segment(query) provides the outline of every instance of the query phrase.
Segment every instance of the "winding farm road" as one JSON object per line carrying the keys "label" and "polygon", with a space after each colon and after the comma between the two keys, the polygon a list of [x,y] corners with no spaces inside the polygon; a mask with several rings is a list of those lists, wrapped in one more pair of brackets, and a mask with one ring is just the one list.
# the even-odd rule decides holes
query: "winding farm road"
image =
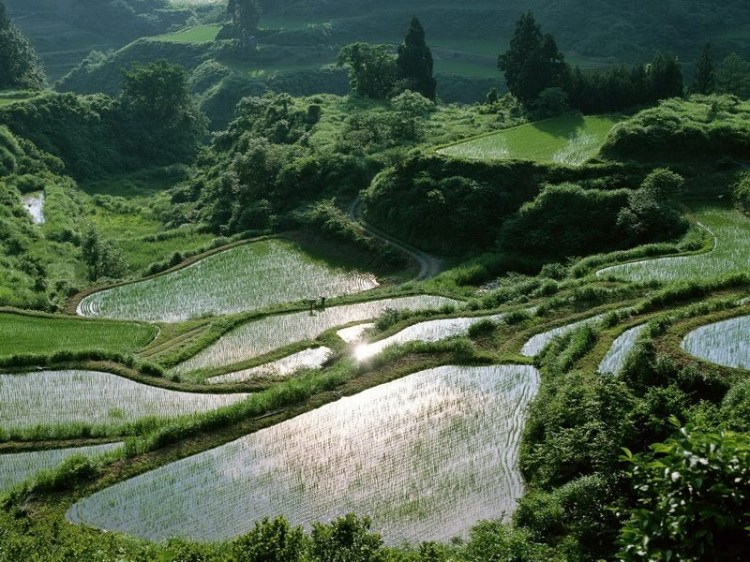
{"label": "winding farm road", "polygon": [[365,222],[363,216],[363,200],[359,195],[348,208],[348,215],[351,219],[359,224],[367,234],[386,243],[400,251],[410,256],[419,266],[419,271],[415,279],[422,280],[432,278],[442,271],[443,265],[443,260],[435,256],[426,253],[406,243],[396,239],[379,229]]}

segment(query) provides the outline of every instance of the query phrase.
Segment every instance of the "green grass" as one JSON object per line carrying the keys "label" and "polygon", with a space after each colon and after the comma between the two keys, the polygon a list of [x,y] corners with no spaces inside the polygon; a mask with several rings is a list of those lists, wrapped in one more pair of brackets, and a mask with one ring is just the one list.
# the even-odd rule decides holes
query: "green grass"
{"label": "green grass", "polygon": [[151,321],[177,322],[209,314],[224,314],[257,309],[277,304],[305,299],[316,299],[320,296],[334,297],[373,288],[376,284],[371,275],[350,271],[332,269],[323,263],[314,261],[298,250],[293,243],[277,240],[267,240],[239,246],[208,257],[180,270],[147,280],[117,287],[91,295],[81,302],[79,312],[85,315]]}
{"label": "green grass", "polygon": [[88,320],[73,318],[0,312],[0,356],[8,356],[16,354],[48,354],[60,351],[84,351],[97,349],[119,353],[131,353],[143,347],[156,336],[157,328],[138,323],[97,320]]}
{"label": "green grass", "polygon": [[738,211],[715,205],[706,205],[699,208],[693,213],[694,219],[707,228],[715,237],[715,248],[707,253],[681,257],[670,257],[639,261],[610,267],[597,271],[597,277],[611,277],[641,282],[653,281],[670,282],[684,280],[702,280],[737,273],[747,273],[748,259],[750,252],[750,219]]}
{"label": "green grass", "polygon": [[0,107],[4,107],[20,101],[27,101],[35,97],[40,94],[38,92],[16,91],[0,91]]}
{"label": "green grass", "polygon": [[150,39],[154,41],[191,44],[198,43],[205,43],[214,41],[221,27],[219,24],[211,24],[209,25],[204,25],[188,28],[172,33],[151,37]]}
{"label": "green grass", "polygon": [[442,154],[457,157],[484,160],[515,159],[529,160],[546,163],[553,162],[571,165],[578,165],[595,156],[612,127],[622,119],[616,116],[583,116],[579,114],[570,114],[559,117],[519,126],[444,147],[437,151]]}

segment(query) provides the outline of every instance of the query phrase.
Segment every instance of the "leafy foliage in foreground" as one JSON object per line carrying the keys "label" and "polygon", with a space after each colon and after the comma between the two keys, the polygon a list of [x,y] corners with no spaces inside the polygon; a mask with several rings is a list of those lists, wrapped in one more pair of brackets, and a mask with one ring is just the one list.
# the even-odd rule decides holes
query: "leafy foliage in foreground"
{"label": "leafy foliage in foreground", "polygon": [[750,553],[750,435],[731,432],[708,432],[687,427],[681,429],[675,437],[665,443],[658,443],[651,446],[652,453],[635,456],[626,449],[626,458],[632,465],[632,475],[638,497],[637,507],[630,511],[630,518],[621,531],[622,560],[633,561],[646,559],[656,561],[683,560],[727,562],[747,559]]}

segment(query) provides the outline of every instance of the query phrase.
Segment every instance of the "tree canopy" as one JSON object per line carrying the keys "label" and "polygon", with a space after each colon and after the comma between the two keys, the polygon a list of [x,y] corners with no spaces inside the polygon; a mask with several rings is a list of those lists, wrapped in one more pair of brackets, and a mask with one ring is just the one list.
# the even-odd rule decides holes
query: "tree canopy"
{"label": "tree canopy", "polygon": [[16,88],[37,90],[43,88],[45,83],[44,72],[34,50],[26,38],[16,26],[12,24],[7,15],[4,3],[0,0],[0,89]]}
{"label": "tree canopy", "polygon": [[517,22],[515,31],[510,43],[510,49],[498,57],[498,68],[504,72],[509,91],[522,102],[526,103],[534,99],[544,90],[551,87],[564,87],[570,71],[551,34],[541,34],[541,26],[536,23],[531,12],[526,12]]}
{"label": "tree canopy", "polygon": [[436,93],[436,81],[432,74],[433,70],[433,60],[431,52],[425,41],[425,32],[418,19],[414,17],[411,21],[410,27],[403,42],[398,48],[398,54],[396,59],[398,84],[397,88],[401,90],[411,90],[421,94],[426,98],[434,100]]}

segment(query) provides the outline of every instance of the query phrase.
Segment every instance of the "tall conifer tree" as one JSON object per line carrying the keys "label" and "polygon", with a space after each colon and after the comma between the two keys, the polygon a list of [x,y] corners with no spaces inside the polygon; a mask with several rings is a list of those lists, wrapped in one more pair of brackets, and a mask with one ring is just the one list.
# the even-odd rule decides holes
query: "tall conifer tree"
{"label": "tall conifer tree", "polygon": [[436,81],[432,74],[433,70],[433,59],[430,50],[425,41],[425,32],[418,19],[414,17],[403,43],[398,48],[397,63],[399,86],[403,91],[408,89],[419,93],[429,99],[434,99],[436,94]]}

